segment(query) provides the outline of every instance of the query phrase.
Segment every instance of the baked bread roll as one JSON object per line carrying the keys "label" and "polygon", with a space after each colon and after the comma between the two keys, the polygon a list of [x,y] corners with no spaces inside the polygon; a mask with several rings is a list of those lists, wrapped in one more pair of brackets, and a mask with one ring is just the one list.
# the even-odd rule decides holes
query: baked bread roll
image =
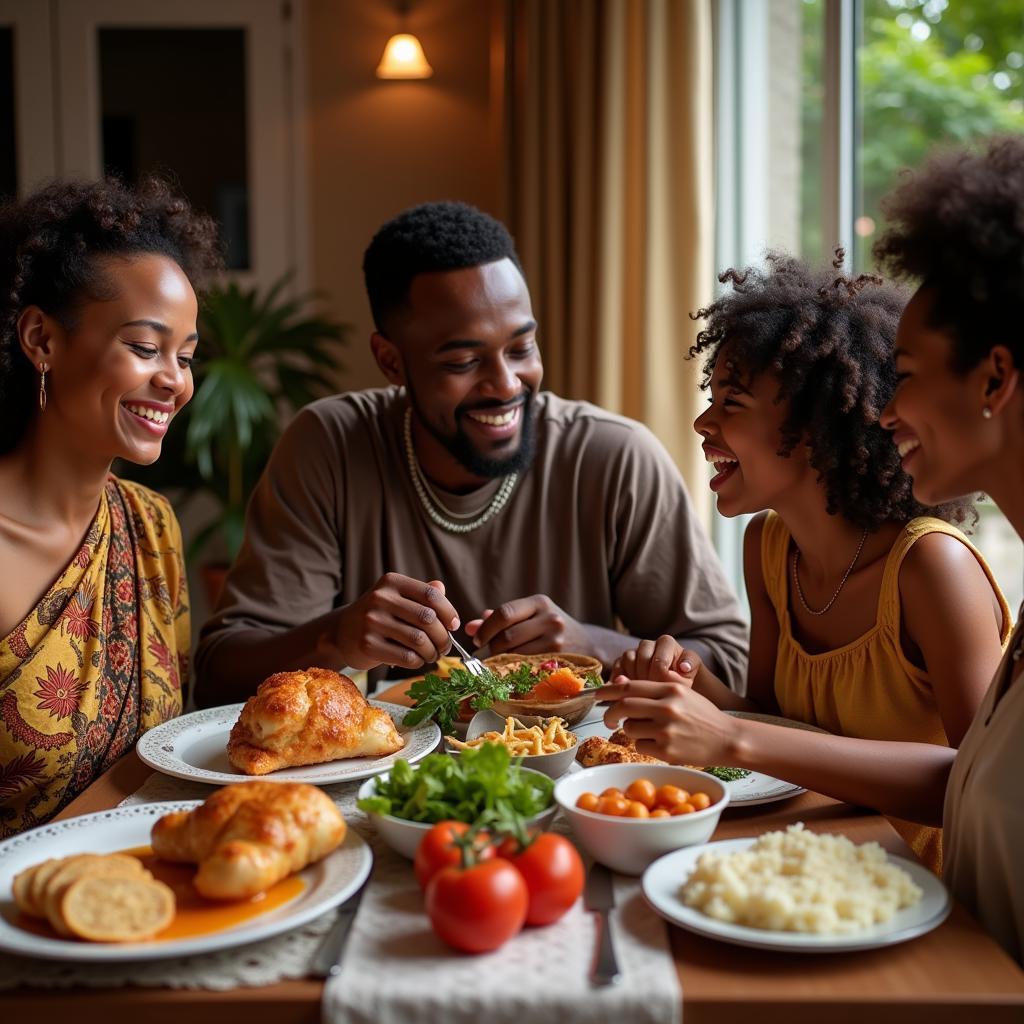
{"label": "baked bread roll", "polygon": [[405,745],[389,715],[383,710],[372,707],[348,677],[327,669],[310,668],[303,671],[276,673],[261,683],[255,695],[248,700],[231,731],[227,747],[230,764],[249,775],[263,775],[285,767],[319,763],[346,758],[392,754]]}
{"label": "baked bread roll", "polygon": [[227,786],[213,793],[202,805],[191,811],[174,812],[159,819],[152,828],[151,843],[155,854],[162,859],[200,865],[192,884],[201,895],[210,899],[233,900],[248,898],[266,890],[280,880],[329,854],[345,839],[346,823],[332,800],[317,787],[302,783],[280,783],[256,781]]}

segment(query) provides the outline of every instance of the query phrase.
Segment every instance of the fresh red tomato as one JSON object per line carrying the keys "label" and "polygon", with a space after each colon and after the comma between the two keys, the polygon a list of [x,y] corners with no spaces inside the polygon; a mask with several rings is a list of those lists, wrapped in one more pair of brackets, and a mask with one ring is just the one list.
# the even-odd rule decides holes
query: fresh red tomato
{"label": "fresh red tomato", "polygon": [[[461,850],[454,841],[454,837],[464,835],[469,829],[468,824],[458,821],[443,821],[434,825],[425,835],[418,845],[414,859],[414,871],[421,888],[425,888],[432,877],[444,867],[459,866],[462,862]],[[484,833],[479,833],[474,844],[475,860],[482,861],[495,857],[493,846],[489,845],[489,837]]]}
{"label": "fresh red tomato", "polygon": [[[510,857],[510,861],[523,877],[529,893],[529,905],[526,922],[531,925],[548,925],[561,918],[576,901],[583,890],[585,873],[581,858],[572,843],[563,836],[548,832],[540,834],[521,851]],[[508,856],[506,844],[502,844],[498,856]]]}
{"label": "fresh red tomato", "polygon": [[[513,861],[515,857],[519,855],[523,848],[518,838],[513,833],[507,833],[501,837],[494,848],[496,857],[511,861]],[[539,830],[535,828],[527,830],[527,836],[528,840],[540,834]]]}
{"label": "fresh red tomato", "polygon": [[426,889],[426,910],[436,934],[449,945],[464,951],[474,953],[488,952],[498,948],[520,931],[526,919],[529,903],[529,895],[523,877],[511,863],[502,859],[492,859],[466,869],[459,867],[443,867],[430,881]]}

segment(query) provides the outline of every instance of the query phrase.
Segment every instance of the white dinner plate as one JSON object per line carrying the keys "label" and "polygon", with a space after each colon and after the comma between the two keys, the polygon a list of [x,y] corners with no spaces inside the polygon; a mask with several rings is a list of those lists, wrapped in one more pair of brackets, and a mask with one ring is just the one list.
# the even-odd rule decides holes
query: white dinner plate
{"label": "white dinner plate", "polygon": [[[145,733],[137,745],[138,756],[147,765],[169,776],[215,785],[229,784],[253,778],[233,767],[227,758],[227,744],[230,731],[245,704],[238,703],[195,712],[167,721]],[[440,739],[440,729],[430,720],[406,729],[402,723],[410,708],[370,699],[369,704],[387,711],[406,743],[401,750],[386,756],[343,759],[317,764],[285,768],[260,777],[274,781],[306,782],[318,786],[363,779],[389,770],[399,757],[411,763],[418,761],[436,748]]]}
{"label": "white dinner plate", "polygon": [[744,837],[683,848],[660,858],[648,867],[643,876],[642,885],[644,896],[654,910],[669,921],[697,934],[734,944],[762,949],[811,953],[846,952],[871,949],[903,942],[929,932],[943,922],[951,910],[951,899],[941,881],[921,864],[890,854],[889,861],[907,872],[923,892],[921,900],[913,906],[896,912],[888,922],[852,933],[832,934],[817,934],[759,929],[721,921],[685,904],[682,899],[681,888],[693,869],[699,856],[705,852],[727,853],[747,848],[756,841],[756,837]]}
{"label": "white dinner plate", "polygon": [[[752,770],[748,776],[734,781],[721,780],[729,791],[730,805],[753,806],[787,799],[806,792],[804,788]],[[601,717],[607,708],[599,706],[583,722],[572,728],[581,741],[593,736],[609,737],[614,731],[605,725]],[[758,720],[793,728],[799,728],[812,731],[823,731],[814,726],[774,716],[743,712],[727,712],[736,716]]]}
{"label": "white dinner plate", "polygon": [[23,930],[13,923],[19,913],[12,897],[12,879],[19,871],[46,859],[84,852],[107,853],[149,845],[151,828],[157,819],[173,811],[194,809],[201,801],[188,801],[130,805],[51,823],[0,842],[0,950],[25,956],[85,962],[140,961],[204,953],[261,940],[302,925],[349,898],[368,877],[374,860],[368,844],[350,827],[342,845],[330,855],[297,874],[306,886],[295,898],[272,911],[216,932],[175,940],[109,944],[51,938]]}

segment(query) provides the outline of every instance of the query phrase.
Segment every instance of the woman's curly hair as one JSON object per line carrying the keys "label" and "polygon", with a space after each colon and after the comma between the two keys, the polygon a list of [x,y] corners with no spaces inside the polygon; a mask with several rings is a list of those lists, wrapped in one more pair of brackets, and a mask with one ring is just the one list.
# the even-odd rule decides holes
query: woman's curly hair
{"label": "woman's curly hair", "polygon": [[929,288],[934,298],[930,316],[931,326],[951,331],[953,346],[953,369],[962,374],[976,365],[998,343],[1011,349],[1016,365],[1024,366],[1024,179],[1024,135],[990,137],[979,152],[963,148],[940,150],[919,171],[912,173],[883,200],[882,207],[890,226],[873,248],[876,259],[898,277],[915,278]]}
{"label": "woman's curly hair", "polygon": [[707,389],[723,344],[737,380],[746,383],[768,372],[780,381],[776,401],[786,403],[778,456],[787,458],[800,443],[808,445],[810,463],[824,484],[828,510],[867,530],[927,513],[962,523],[971,506],[964,502],[927,510],[913,499],[910,478],[904,473],[890,433],[881,427],[878,418],[897,386],[893,353],[896,330],[907,296],[875,275],[846,276],[841,272],[843,249],[837,249],[833,267],[811,268],[801,260],[780,252],[768,253],[765,269],[726,270],[718,279],[732,284],[732,291],[690,316],[705,323],[689,355],[705,354],[701,387]]}
{"label": "woman's curly hair", "polygon": [[111,297],[112,284],[103,271],[100,258],[157,252],[174,260],[198,289],[222,266],[222,248],[213,219],[195,210],[162,179],[150,178],[132,188],[113,178],[95,182],[54,182],[21,201],[12,200],[0,207],[0,454],[17,445],[31,417],[37,389],[34,369],[21,349],[17,334],[17,320],[25,307],[37,306],[70,330],[74,327],[76,312],[83,302]]}

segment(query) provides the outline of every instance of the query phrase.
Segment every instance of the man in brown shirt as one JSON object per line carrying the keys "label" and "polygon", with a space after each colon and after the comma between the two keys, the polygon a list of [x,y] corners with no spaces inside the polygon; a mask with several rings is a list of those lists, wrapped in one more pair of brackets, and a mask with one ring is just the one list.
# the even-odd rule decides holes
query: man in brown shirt
{"label": "man in brown shirt", "polygon": [[735,598],[672,461],[651,433],[634,421],[541,391],[542,366],[530,298],[511,239],[502,224],[463,203],[434,203],[410,209],[382,227],[365,253],[364,272],[376,329],[370,346],[390,387],[333,396],[303,408],[278,443],[248,508],[245,540],[213,619],[204,628],[196,657],[198,703],[205,705],[244,699],[271,672],[306,666],[415,669],[449,650],[448,630],[461,629],[488,653],[566,650],[594,654],[608,666],[639,639],[669,633],[698,652],[733,685],[743,680],[747,634]]}

